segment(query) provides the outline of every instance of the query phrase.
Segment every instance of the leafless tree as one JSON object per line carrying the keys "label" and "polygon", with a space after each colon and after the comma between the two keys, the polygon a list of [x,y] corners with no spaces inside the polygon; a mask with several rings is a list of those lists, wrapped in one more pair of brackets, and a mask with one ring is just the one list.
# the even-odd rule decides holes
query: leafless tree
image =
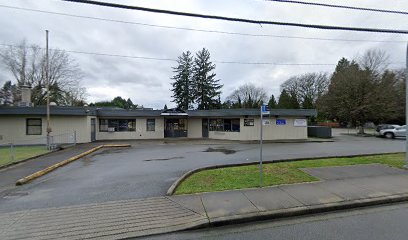
{"label": "leafless tree", "polygon": [[238,107],[250,108],[259,107],[262,102],[266,102],[267,98],[267,94],[266,94],[265,90],[252,84],[244,84],[237,89],[232,92],[227,98],[227,101],[229,101],[234,104]]}
{"label": "leafless tree", "polygon": [[319,97],[320,97],[327,91],[330,81],[327,73],[308,73],[301,75],[292,77],[284,82],[281,86],[281,90],[286,90],[289,94],[296,97],[302,106],[302,108],[314,108]]}
{"label": "leafless tree", "polygon": [[389,56],[385,51],[378,49],[369,49],[360,56],[355,60],[359,65],[362,69],[367,70],[371,72],[373,77],[378,78],[389,66]]}
{"label": "leafless tree", "polygon": [[[41,105],[45,103],[46,74],[46,64],[45,51],[36,45],[32,45],[28,46],[24,40],[18,47],[11,46],[0,51],[0,60],[14,77],[18,86],[25,85],[31,86],[33,90],[32,99],[36,105]],[[51,100],[60,105],[69,105],[75,102],[83,101],[85,96],[84,89],[80,87],[80,82],[83,77],[83,74],[79,66],[64,50],[52,49],[49,52],[49,80]]]}

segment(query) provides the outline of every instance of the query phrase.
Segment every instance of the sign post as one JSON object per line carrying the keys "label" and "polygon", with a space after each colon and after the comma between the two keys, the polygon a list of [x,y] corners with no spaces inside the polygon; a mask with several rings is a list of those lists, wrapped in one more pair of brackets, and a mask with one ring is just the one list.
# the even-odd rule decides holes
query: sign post
{"label": "sign post", "polygon": [[263,173],[262,168],[263,154],[262,150],[263,138],[263,115],[265,114],[269,115],[270,114],[270,110],[268,105],[263,105],[265,104],[261,105],[260,114],[260,171],[260,188],[264,187],[263,186]]}
{"label": "sign post", "polygon": [[[408,126],[408,45],[407,43],[406,61],[406,70],[405,68],[406,74],[406,80],[405,78],[406,84],[405,82],[406,86],[405,92],[406,96],[406,113],[405,111],[406,119],[406,126]],[[408,131],[406,131],[406,161],[405,168],[408,168]],[[407,130],[407,127],[406,128]]]}

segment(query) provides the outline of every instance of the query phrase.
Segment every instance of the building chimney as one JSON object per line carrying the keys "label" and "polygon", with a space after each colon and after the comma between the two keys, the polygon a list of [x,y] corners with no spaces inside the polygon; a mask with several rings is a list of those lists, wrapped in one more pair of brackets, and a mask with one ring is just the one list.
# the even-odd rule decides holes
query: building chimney
{"label": "building chimney", "polygon": [[27,85],[22,85],[21,87],[20,85],[21,95],[21,101],[18,105],[18,106],[25,107],[29,107],[33,106],[32,102],[31,101],[31,87]]}

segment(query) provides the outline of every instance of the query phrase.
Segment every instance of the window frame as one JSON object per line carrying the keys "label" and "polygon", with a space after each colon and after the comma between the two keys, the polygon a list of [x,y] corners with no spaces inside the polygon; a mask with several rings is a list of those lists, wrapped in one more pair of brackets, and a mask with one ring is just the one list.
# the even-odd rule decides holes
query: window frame
{"label": "window frame", "polygon": [[[26,135],[42,135],[42,118],[27,118],[26,121]],[[29,133],[29,127],[40,127],[40,133],[37,134]],[[29,125],[29,121],[31,120],[35,120],[40,121],[39,125]]]}
{"label": "window frame", "polygon": [[[211,118],[213,119],[209,119],[209,131],[216,132],[240,132],[240,118]],[[233,128],[234,130],[233,126],[237,127],[238,126],[237,130],[234,131]]]}
{"label": "window frame", "polygon": [[[146,131],[149,132],[155,132],[155,127],[156,123],[155,125],[156,121],[155,121],[156,119],[154,118],[148,118],[150,119],[146,119]],[[149,122],[153,122],[153,129],[149,129]]]}
{"label": "window frame", "polygon": [[[108,128],[112,128],[116,129],[112,132],[135,132],[136,130],[136,119],[117,119],[101,118],[103,119],[99,119],[99,132],[110,132]],[[123,130],[123,125],[121,125],[121,122],[124,123],[124,121],[127,121],[127,130]],[[107,124],[106,130],[101,128],[103,127],[101,126],[106,126]],[[129,128],[129,124],[131,121],[132,128]],[[105,124],[102,124],[102,122],[105,122]]]}

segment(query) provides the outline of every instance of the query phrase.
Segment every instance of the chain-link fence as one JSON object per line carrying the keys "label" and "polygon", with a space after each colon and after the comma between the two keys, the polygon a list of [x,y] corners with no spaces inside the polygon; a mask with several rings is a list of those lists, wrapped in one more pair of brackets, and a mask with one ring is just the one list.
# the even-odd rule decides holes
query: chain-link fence
{"label": "chain-link fence", "polygon": [[44,137],[35,138],[27,140],[17,140],[7,144],[0,145],[0,166],[15,162],[32,157],[33,157],[55,150],[72,146],[76,145],[76,131],[67,133],[52,135],[48,138]]}

